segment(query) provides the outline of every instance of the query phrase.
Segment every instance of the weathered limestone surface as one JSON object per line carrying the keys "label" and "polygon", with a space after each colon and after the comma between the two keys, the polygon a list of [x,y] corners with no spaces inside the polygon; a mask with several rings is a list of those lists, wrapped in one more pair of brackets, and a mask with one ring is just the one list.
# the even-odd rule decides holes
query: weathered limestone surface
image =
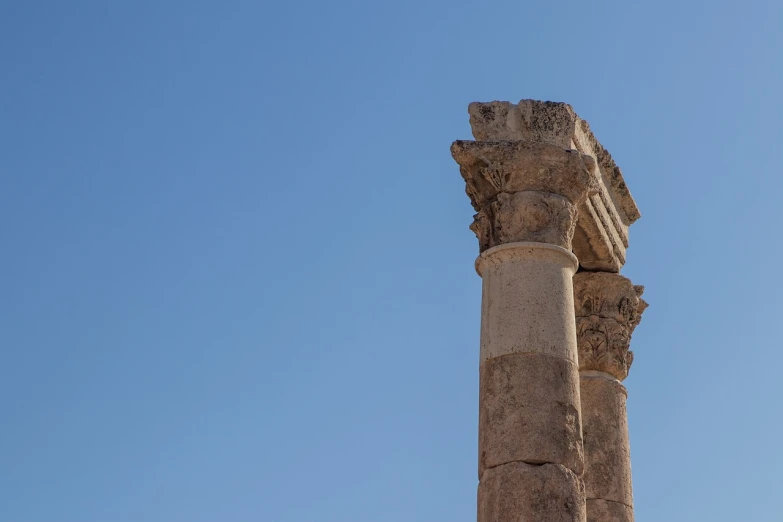
{"label": "weathered limestone surface", "polygon": [[586,516],[583,485],[579,477],[569,469],[556,464],[533,465],[519,462],[515,462],[486,470],[478,489],[478,520],[484,522],[585,522]]}
{"label": "weathered limestone surface", "polygon": [[523,142],[483,142],[455,141],[451,148],[452,155],[460,165],[460,171],[466,182],[466,191],[476,212],[471,229],[478,235],[480,251],[502,244],[514,242],[542,242],[557,245],[570,250],[577,219],[577,206],[599,187],[594,161],[591,157],[545,143]]}
{"label": "weathered limestone surface", "polygon": [[629,350],[630,336],[647,304],[641,299],[643,289],[617,274],[625,261],[629,227],[640,214],[611,155],[598,142],[588,126],[567,104],[524,100],[516,104],[505,102],[474,103],[469,106],[470,121],[475,141],[456,141],[451,148],[476,213],[471,228],[478,238],[480,254],[475,267],[482,278],[478,522],[553,521],[632,522],[633,504],[625,390],[620,381],[626,377],[634,356]]}
{"label": "weathered limestone surface", "polygon": [[579,360],[580,370],[589,370],[605,372],[620,380],[625,380],[633,360],[633,354],[629,351],[632,332],[641,320],[641,315],[648,305],[641,297],[644,290],[643,286],[635,286],[626,278],[618,274],[599,272],[580,272],[574,278],[574,296],[579,348]]}
{"label": "weathered limestone surface", "polygon": [[631,467],[626,404],[627,391],[620,381],[626,378],[633,359],[630,342],[633,331],[640,321],[647,304],[641,297],[644,287],[633,285],[630,280],[618,274],[602,272],[580,272],[574,277],[575,309],[578,337],[581,407],[583,426],[585,461],[584,477],[589,522],[616,521],[633,522],[633,501]]}
{"label": "weathered limestone surface", "polygon": [[628,227],[641,216],[625,183],[621,172],[610,155],[597,140],[591,131],[587,122],[578,117],[569,104],[528,100],[523,100],[516,104],[504,102],[473,103],[469,105],[470,122],[475,139],[483,142],[514,141],[524,140],[528,143],[550,144],[562,149],[573,149],[594,161],[598,177],[598,187],[588,198],[579,202],[579,218],[573,240],[574,251],[583,267],[592,270],[618,272],[625,262],[625,253],[628,246]]}
{"label": "weathered limestone surface", "polygon": [[451,148],[453,157],[460,165],[468,194],[476,210],[480,210],[487,202],[502,192],[512,193],[531,190],[563,195],[572,203],[577,204],[584,200],[587,194],[596,190],[598,186],[594,171],[595,161],[589,156],[551,144],[523,141],[501,141],[497,142],[455,141]]}
{"label": "weathered limestone surface", "polygon": [[526,248],[514,243],[493,248],[480,255],[476,263],[476,267],[483,280],[482,291],[482,312],[480,357],[482,362],[494,357],[523,353],[540,353],[560,357],[577,364],[576,337],[572,334],[576,330],[573,303],[572,280],[577,264],[576,258],[564,249],[539,243],[530,244]]}
{"label": "weathered limestone surface", "polygon": [[623,504],[597,499],[589,499],[586,501],[587,509],[587,520],[598,522],[634,522],[634,516],[633,509]]}
{"label": "weathered limestone surface", "polygon": [[580,398],[578,369],[576,364],[565,359],[539,353],[525,353],[492,358],[482,363],[480,373],[479,430],[479,477],[488,468],[511,462],[525,462],[533,464],[553,463],[562,465],[580,475],[583,471],[583,453],[580,417]]}
{"label": "weathered limestone surface", "polygon": [[482,278],[482,305],[479,443],[479,522],[501,522],[542,520],[585,520],[584,487],[579,477],[584,470],[576,332],[573,308],[573,276],[579,263],[571,251],[580,206],[601,187],[596,161],[592,157],[550,142],[492,140],[488,141],[457,141],[450,148],[466,184],[466,191],[476,212],[471,228],[478,236],[480,255],[475,267]]}
{"label": "weathered limestone surface", "polygon": [[580,382],[582,409],[584,445],[590,450],[585,455],[585,469],[584,478],[587,499],[601,499],[624,504],[629,507],[633,507],[633,499],[626,403],[627,393],[625,387],[617,381],[598,376],[594,377],[583,376]]}

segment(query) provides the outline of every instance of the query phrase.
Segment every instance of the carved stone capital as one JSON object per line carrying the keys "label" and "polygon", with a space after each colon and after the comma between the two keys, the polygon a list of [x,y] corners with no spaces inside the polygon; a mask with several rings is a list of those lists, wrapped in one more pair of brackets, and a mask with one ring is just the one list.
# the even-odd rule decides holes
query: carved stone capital
{"label": "carved stone capital", "polygon": [[483,142],[457,141],[451,147],[452,155],[459,164],[461,173],[466,182],[466,191],[477,213],[470,228],[475,232],[479,240],[480,251],[505,243],[527,241],[550,243],[570,250],[577,219],[577,206],[598,189],[596,168],[592,158],[571,150],[545,143],[520,141],[510,142]]}
{"label": "carved stone capital", "polygon": [[513,193],[500,193],[495,201],[488,204],[474,216],[474,220],[470,227],[476,234],[481,252],[498,245],[516,242],[537,242],[553,244],[570,250],[571,243],[576,225],[577,207],[562,196],[546,192],[534,191],[525,191]]}
{"label": "carved stone capital", "polygon": [[583,267],[589,270],[618,272],[625,262],[629,226],[640,217],[639,211],[626,185],[621,171],[608,152],[595,137],[586,121],[581,119],[568,104],[530,100],[523,100],[516,104],[505,102],[471,103],[468,110],[473,134],[476,140],[495,141],[499,140],[541,142],[568,149],[574,149],[595,159],[599,180],[598,189],[582,202],[578,203],[579,215],[573,243],[573,249]]}
{"label": "carved stone capital", "polygon": [[641,297],[644,286],[634,286],[630,280],[618,274],[603,272],[579,272],[574,277],[574,298],[577,333],[579,364],[580,370],[591,370],[609,373],[621,381],[626,378],[633,360],[633,353],[629,350],[632,333],[641,320],[642,314],[648,305]]}

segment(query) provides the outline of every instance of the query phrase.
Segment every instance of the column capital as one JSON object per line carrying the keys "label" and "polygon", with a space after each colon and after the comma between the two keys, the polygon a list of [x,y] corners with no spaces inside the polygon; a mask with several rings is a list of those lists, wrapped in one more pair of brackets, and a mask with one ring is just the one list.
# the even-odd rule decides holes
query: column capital
{"label": "column capital", "polygon": [[579,367],[582,371],[588,370],[605,372],[610,374],[621,381],[626,378],[633,360],[633,352],[629,351],[632,333],[641,320],[642,314],[648,305],[641,297],[644,290],[643,286],[636,286],[627,278],[618,274],[605,272],[579,272],[574,277],[574,300],[576,320]]}
{"label": "column capital", "polygon": [[455,141],[451,148],[452,155],[460,166],[460,171],[466,183],[466,191],[477,214],[471,227],[479,240],[480,251],[502,244],[514,242],[539,242],[553,244],[570,250],[577,219],[577,206],[598,189],[598,176],[595,162],[592,157],[548,143],[524,141]]}
{"label": "column capital", "polygon": [[523,141],[546,143],[567,149],[575,149],[595,160],[599,179],[598,189],[578,205],[579,214],[573,240],[573,249],[584,269],[599,271],[619,272],[626,259],[626,250],[629,245],[629,226],[641,216],[620,170],[610,154],[601,144],[591,130],[587,122],[579,117],[570,105],[564,103],[523,100],[518,103],[496,101],[484,103],[471,103],[468,109],[473,136],[478,141]]}

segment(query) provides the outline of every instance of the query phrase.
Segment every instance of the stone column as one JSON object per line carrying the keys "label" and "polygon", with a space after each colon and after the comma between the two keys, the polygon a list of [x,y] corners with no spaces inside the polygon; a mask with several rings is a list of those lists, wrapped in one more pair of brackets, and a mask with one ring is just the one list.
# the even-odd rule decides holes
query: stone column
{"label": "stone column", "polygon": [[581,477],[584,468],[575,318],[573,311],[573,276],[579,264],[571,249],[579,205],[598,189],[597,165],[591,156],[548,143],[528,141],[456,141],[450,149],[459,166],[476,213],[471,228],[478,236],[480,253],[475,266],[482,279],[482,301],[480,365],[478,522],[585,521],[585,495]]}
{"label": "stone column", "polygon": [[598,272],[580,272],[574,277],[575,309],[578,338],[581,402],[585,460],[584,480],[586,491],[587,518],[588,522],[630,522],[634,521],[630,452],[626,406],[627,391],[621,382],[626,378],[633,359],[633,353],[629,351],[631,335],[648,303],[641,299],[643,287],[633,285],[630,280],[616,273]]}

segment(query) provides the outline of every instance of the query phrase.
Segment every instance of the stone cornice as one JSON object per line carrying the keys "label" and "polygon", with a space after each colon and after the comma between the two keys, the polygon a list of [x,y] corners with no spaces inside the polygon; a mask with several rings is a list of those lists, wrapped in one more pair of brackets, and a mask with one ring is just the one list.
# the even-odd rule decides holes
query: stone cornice
{"label": "stone cornice", "polygon": [[468,194],[475,209],[479,210],[501,192],[537,191],[548,192],[566,197],[573,204],[580,204],[588,195],[597,192],[598,182],[593,158],[575,151],[540,142],[522,141],[455,141],[451,147],[452,155],[460,166],[460,171],[466,182]]}
{"label": "stone cornice", "polygon": [[602,272],[579,272],[574,277],[574,297],[580,370],[591,370],[609,373],[621,381],[626,378],[633,360],[633,353],[629,350],[632,333],[641,320],[642,314],[648,305],[641,297],[644,287],[633,285],[630,280],[618,274]]}
{"label": "stone cornice", "polygon": [[470,121],[474,137],[480,141],[501,140],[546,143],[565,149],[574,149],[594,159],[599,175],[599,187],[589,197],[579,204],[579,216],[573,246],[582,266],[588,269],[618,272],[625,262],[625,252],[628,245],[628,227],[640,217],[639,211],[625,183],[622,173],[607,150],[598,142],[586,121],[579,118],[570,105],[563,103],[523,100],[516,104],[497,101],[485,103],[472,103],[469,107]]}

